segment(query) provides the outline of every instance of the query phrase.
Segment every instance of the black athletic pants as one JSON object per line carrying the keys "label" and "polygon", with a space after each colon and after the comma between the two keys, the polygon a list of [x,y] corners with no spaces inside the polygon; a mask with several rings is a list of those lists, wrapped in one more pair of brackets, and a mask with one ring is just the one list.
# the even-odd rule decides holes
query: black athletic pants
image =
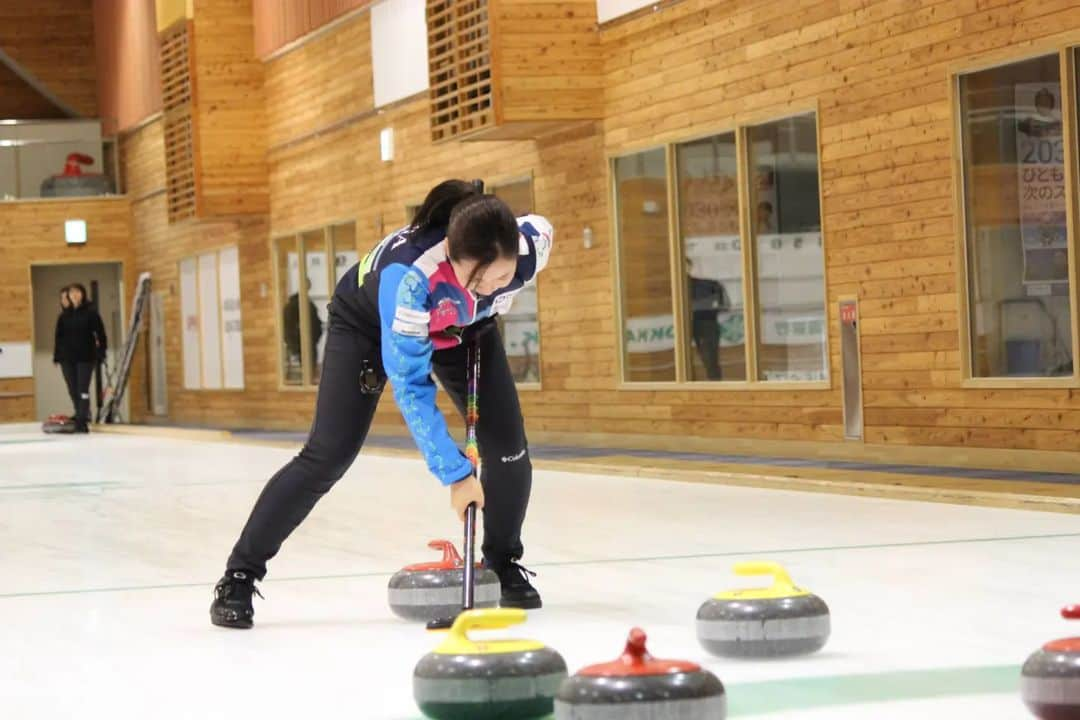
{"label": "black athletic pants", "polygon": [[720,336],[717,313],[713,311],[695,311],[692,315],[692,334],[706,372],[707,380],[722,380],[722,374],[719,362],[719,350]]}
{"label": "black athletic pants", "polygon": [[62,362],[61,367],[70,397],[73,404],[74,414],[73,418],[77,426],[85,426],[89,423],[90,415],[90,400],[89,389],[94,367],[93,363],[77,362]]}
{"label": "black athletic pants", "polygon": [[[262,580],[268,561],[276,555],[284,541],[350,466],[363,445],[380,396],[362,393],[360,383],[362,361],[377,358],[379,345],[332,310],[313,424],[306,443],[298,455],[271,478],[256,503],[227,563],[228,570],[244,570]],[[483,470],[481,476],[485,494],[483,555],[491,568],[498,569],[524,554],[520,536],[531,490],[531,465],[516,387],[497,327],[478,338],[481,356],[477,437]],[[466,399],[466,346],[433,353],[433,370],[463,416]],[[431,478],[432,492],[449,492]]]}

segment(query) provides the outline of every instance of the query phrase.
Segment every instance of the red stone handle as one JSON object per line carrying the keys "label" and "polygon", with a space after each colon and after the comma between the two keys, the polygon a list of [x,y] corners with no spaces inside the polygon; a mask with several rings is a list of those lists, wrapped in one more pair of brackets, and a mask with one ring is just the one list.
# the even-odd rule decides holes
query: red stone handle
{"label": "red stone handle", "polygon": [[66,176],[78,176],[82,175],[82,165],[91,165],[94,161],[93,157],[80,153],[71,153],[67,155],[63,174]]}
{"label": "red stone handle", "polygon": [[428,547],[437,550],[442,550],[443,554],[441,563],[449,567],[459,567],[463,565],[461,557],[451,541],[443,539],[433,540],[428,543]]}

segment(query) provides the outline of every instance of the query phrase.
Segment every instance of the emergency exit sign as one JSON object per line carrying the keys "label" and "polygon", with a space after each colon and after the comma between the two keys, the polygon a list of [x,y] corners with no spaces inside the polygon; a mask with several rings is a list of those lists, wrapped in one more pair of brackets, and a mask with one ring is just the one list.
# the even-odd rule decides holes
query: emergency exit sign
{"label": "emergency exit sign", "polygon": [[840,319],[843,324],[852,325],[856,323],[856,309],[857,307],[855,302],[844,302],[840,304]]}
{"label": "emergency exit sign", "polygon": [[77,244],[85,244],[87,240],[87,232],[86,221],[81,219],[71,219],[64,222],[64,233],[66,242],[70,245]]}

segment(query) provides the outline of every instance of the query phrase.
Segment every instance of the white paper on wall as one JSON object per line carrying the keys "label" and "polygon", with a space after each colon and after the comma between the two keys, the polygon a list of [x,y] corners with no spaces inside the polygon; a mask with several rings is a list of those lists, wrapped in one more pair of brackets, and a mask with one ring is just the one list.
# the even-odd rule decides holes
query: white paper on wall
{"label": "white paper on wall", "polygon": [[224,367],[224,387],[231,389],[242,389],[244,385],[243,341],[238,250],[235,246],[221,250],[219,256],[219,282],[223,341],[222,339]]}
{"label": "white paper on wall", "polygon": [[33,377],[33,354],[30,342],[10,342],[8,343],[0,343],[0,378],[24,378]]}
{"label": "white paper on wall", "polygon": [[201,354],[199,338],[198,287],[198,277],[196,258],[188,258],[180,261],[180,278],[182,345],[182,355],[184,374],[184,389],[199,389],[201,385]]}
{"label": "white paper on wall", "polygon": [[218,256],[216,252],[199,255],[198,265],[199,305],[200,303],[199,322],[201,344],[202,384],[203,389],[220,389],[222,385],[222,351],[217,268]]}

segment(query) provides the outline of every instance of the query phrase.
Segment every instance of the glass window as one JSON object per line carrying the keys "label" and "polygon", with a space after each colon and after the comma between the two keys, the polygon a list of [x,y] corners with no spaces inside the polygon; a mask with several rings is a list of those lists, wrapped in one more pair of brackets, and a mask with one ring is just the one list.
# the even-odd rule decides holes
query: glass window
{"label": "glass window", "polygon": [[962,76],[959,81],[961,115],[969,309],[971,372],[973,377],[1072,375],[1071,300],[1059,57],[1055,54]]}
{"label": "glass window", "polygon": [[354,222],[332,226],[331,231],[335,259],[333,280],[335,286],[349,269],[358,262],[359,258],[356,243],[356,228]]}
{"label": "glass window", "polygon": [[675,345],[669,243],[666,158],[664,149],[660,148],[616,158],[613,165],[619,257],[619,274],[622,293],[621,302],[623,319],[624,381],[672,381],[676,380]]}
{"label": "glass window", "polygon": [[[528,285],[515,296],[511,308],[499,316],[499,327],[514,378],[518,383],[538,383],[540,379],[540,332],[538,320],[538,300],[536,283]],[[506,202],[517,217],[533,212],[533,183],[531,177],[491,187],[492,194]]]}
{"label": "glass window", "polygon": [[326,234],[323,228],[305,233],[302,237],[302,247],[305,260],[304,267],[304,275],[307,298],[303,305],[305,311],[300,320],[302,334],[308,339],[302,346],[303,362],[308,371],[305,376],[310,384],[318,384],[324,357],[326,337],[326,325],[328,321],[328,305],[333,289]]}
{"label": "glass window", "polygon": [[747,128],[751,238],[755,249],[758,379],[766,381],[814,381],[827,379],[827,327],[825,321],[824,259],[821,230],[816,118],[812,113]]}
{"label": "glass window", "polygon": [[296,237],[278,238],[275,243],[277,271],[279,307],[281,307],[281,360],[282,364],[281,373],[283,385],[299,386],[303,384],[302,359],[302,333],[299,309],[302,302],[300,284],[299,244]]}
{"label": "glass window", "polygon": [[740,239],[736,139],[733,132],[676,146],[678,182],[679,225],[685,262],[687,314],[683,337],[693,345],[689,356],[689,380],[743,380],[747,379],[744,329],[742,244]]}

